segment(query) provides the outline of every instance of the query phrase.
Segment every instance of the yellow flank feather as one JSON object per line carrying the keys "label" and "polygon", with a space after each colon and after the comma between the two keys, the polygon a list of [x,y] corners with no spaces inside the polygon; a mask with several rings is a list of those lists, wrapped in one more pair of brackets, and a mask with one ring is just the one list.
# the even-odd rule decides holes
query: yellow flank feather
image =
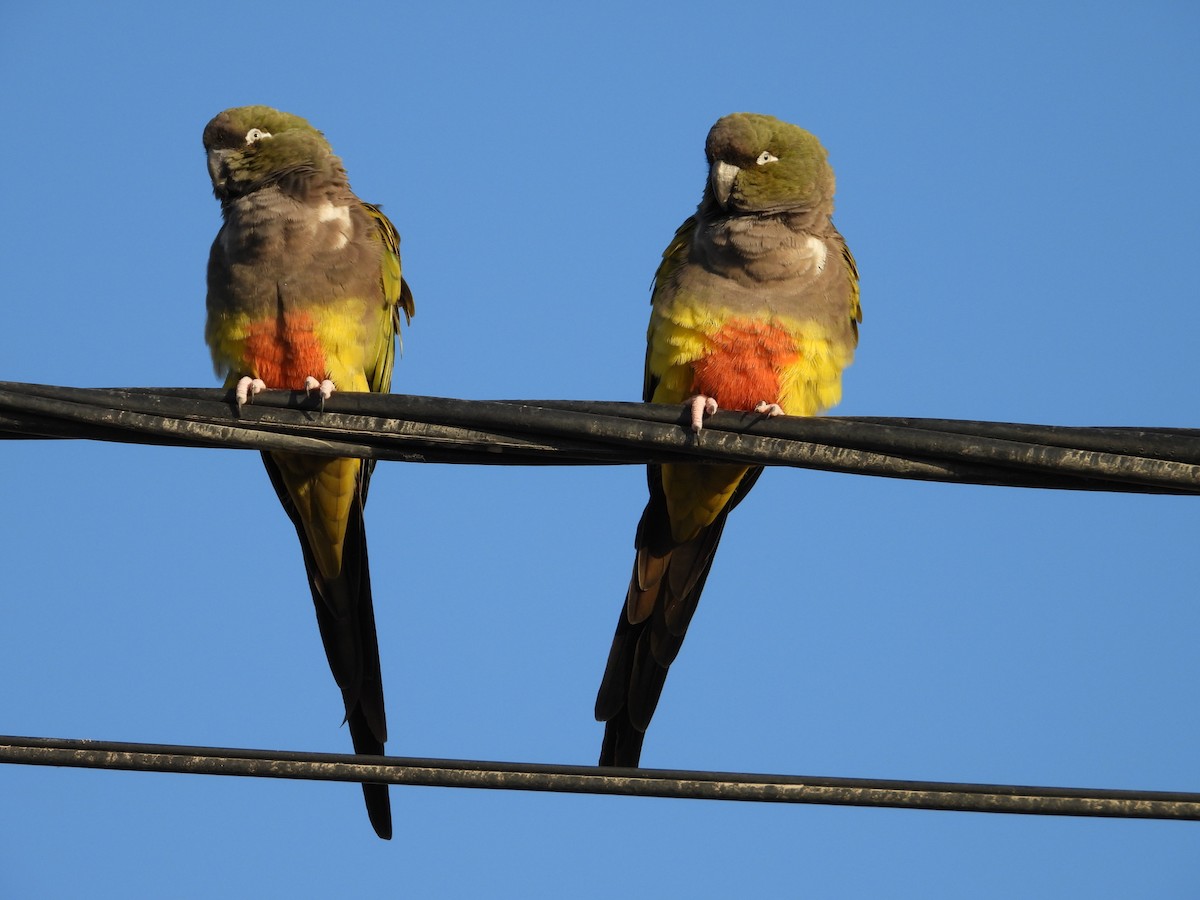
{"label": "yellow flank feather", "polygon": [[217,375],[226,381],[226,387],[231,386],[228,379],[232,377],[234,382],[243,374],[239,369],[244,363],[244,346],[250,330],[250,316],[243,312],[226,312],[219,315],[209,315],[206,325],[205,340],[209,347]]}
{"label": "yellow flank feather", "polygon": [[795,364],[782,368],[780,372],[780,395],[778,403],[787,415],[814,416],[840,403],[842,394],[841,372],[851,361],[853,349],[835,342],[816,323],[807,323],[795,336],[799,358]]}

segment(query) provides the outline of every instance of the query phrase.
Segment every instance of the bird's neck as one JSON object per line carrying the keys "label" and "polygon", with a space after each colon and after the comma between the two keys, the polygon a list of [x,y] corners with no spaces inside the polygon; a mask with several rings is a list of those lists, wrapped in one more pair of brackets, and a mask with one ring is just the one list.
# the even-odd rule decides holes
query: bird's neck
{"label": "bird's neck", "polygon": [[693,249],[706,267],[732,277],[758,282],[792,278],[805,269],[818,272],[823,268],[830,251],[830,238],[837,238],[828,215],[814,211],[802,211],[776,214],[755,214],[718,217],[706,222],[698,229]]}

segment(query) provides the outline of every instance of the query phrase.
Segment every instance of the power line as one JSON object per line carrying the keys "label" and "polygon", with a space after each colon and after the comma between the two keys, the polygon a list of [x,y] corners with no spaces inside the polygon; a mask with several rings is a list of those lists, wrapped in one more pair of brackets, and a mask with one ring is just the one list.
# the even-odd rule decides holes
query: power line
{"label": "power line", "polygon": [[684,461],[779,465],[919,480],[1045,488],[1179,494],[1200,494],[1200,430],[1159,428],[1086,428],[932,419],[807,417],[764,418],[756,414],[718,411],[698,437],[682,426],[681,408],[654,404],[577,401],[479,401],[391,394],[335,394],[320,410],[301,393],[267,392],[236,412],[226,391],[188,389],[87,389],[0,382],[0,438],[75,438],[165,445],[243,448],[422,462],[515,465],[584,465]]}
{"label": "power line", "polygon": [[645,769],[605,769],[593,767],[308,753],[1,736],[0,763],[351,782],[371,782],[404,785],[618,795],[688,799],[813,804],[1092,817],[1200,820],[1200,793],[1161,792],[773,775]]}
{"label": "power line", "polygon": [[[1086,428],[933,419],[764,417],[719,411],[697,437],[686,428],[680,407],[633,403],[574,401],[480,401],[400,395],[336,394],[319,409],[303,393],[267,392],[237,411],[227,391],[188,389],[88,389],[0,382],[0,439],[45,438],[84,439],[177,446],[275,450],[417,462],[512,465],[586,465],[686,461],[778,465],[918,480],[1028,487],[1189,495],[1200,493],[1200,429]],[[368,764],[359,756],[0,737],[0,762],[28,764],[460,787],[1058,815],[1200,819],[1200,794],[644,770],[380,757]]]}

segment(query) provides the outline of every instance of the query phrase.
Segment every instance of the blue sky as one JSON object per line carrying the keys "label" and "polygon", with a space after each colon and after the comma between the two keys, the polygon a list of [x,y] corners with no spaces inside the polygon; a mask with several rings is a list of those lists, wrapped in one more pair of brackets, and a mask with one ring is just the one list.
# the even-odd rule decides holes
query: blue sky
{"label": "blue sky", "polygon": [[[9,5],[0,16],[0,101],[4,119],[0,379],[81,386],[207,386],[215,383],[203,339],[205,258],[219,223],[199,140],[205,122],[225,107],[260,102],[306,116],[328,135],[361,197],[382,204],[399,228],[417,309],[393,387],[407,393],[470,398],[639,398],[649,282],[660,252],[703,189],[703,137],[718,116],[740,110],[771,113],[819,134],[839,177],[836,220],[860,262],[865,322],[839,413],[1093,425],[1196,426],[1196,211],[1200,206],[1200,13],[1193,3],[831,4],[617,3],[591,5],[213,3]],[[646,766],[819,775],[1200,791],[1195,500],[922,484],[776,469],[731,519],[708,588],[645,745]],[[1200,834],[1192,824],[394,788],[395,840],[375,839],[354,785],[0,766],[0,892],[8,896],[467,896],[1194,897]],[[65,442],[3,443],[2,733],[344,753],[350,744],[315,626],[299,551],[256,454]],[[376,471],[367,518],[392,741],[395,755],[591,764],[601,738],[590,711],[626,582],[645,485],[639,468],[481,468],[384,463]]]}

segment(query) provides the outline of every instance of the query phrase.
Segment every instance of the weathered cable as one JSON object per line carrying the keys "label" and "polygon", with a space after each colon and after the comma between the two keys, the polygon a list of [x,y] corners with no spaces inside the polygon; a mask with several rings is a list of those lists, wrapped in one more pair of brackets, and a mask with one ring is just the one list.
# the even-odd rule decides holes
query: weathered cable
{"label": "weathered cable", "polygon": [[1138,791],[799,776],[641,769],[605,769],[594,767],[308,753],[2,736],[0,740],[0,763],[143,771],[468,788],[665,797],[683,799],[839,805],[1022,814],[1155,819],[1200,820],[1200,793]]}
{"label": "weathered cable", "polygon": [[0,382],[0,438],[77,438],[171,445],[270,449],[421,462],[523,465],[626,464],[685,460],[780,465],[920,480],[1049,488],[1185,494],[1200,493],[1200,429],[1088,428],[924,419],[765,417],[724,411],[712,417],[698,437],[685,428],[679,407],[632,403],[581,401],[477,401],[404,395],[336,394],[320,408],[302,393],[268,392],[236,411],[226,391],[187,389],[85,389]]}

